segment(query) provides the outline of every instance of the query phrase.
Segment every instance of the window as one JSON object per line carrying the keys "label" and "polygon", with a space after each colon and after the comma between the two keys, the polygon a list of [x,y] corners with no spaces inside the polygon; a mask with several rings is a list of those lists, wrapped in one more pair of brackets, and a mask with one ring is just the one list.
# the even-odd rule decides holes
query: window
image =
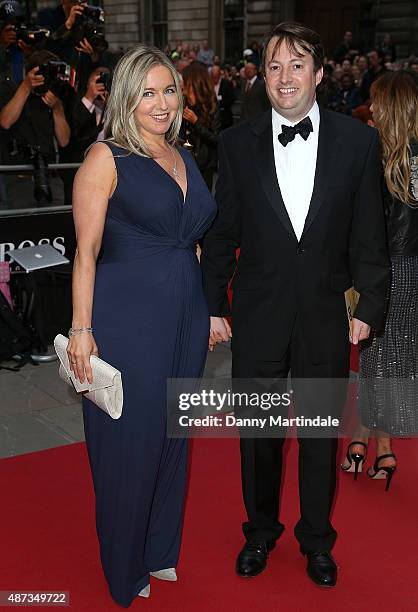
{"label": "window", "polygon": [[152,21],[153,43],[157,48],[163,49],[166,47],[168,39],[167,10],[167,0],[152,0]]}
{"label": "window", "polygon": [[224,51],[226,62],[235,63],[242,58],[244,39],[244,0],[224,0]]}

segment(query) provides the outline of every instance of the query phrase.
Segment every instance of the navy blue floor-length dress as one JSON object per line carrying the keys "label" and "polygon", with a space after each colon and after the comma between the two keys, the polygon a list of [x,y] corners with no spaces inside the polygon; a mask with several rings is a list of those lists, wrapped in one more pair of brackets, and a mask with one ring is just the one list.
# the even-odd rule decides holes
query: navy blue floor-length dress
{"label": "navy blue floor-length dress", "polygon": [[177,183],[155,160],[132,154],[110,143],[117,170],[117,187],[109,201],[102,244],[103,253],[97,264],[93,303],[92,323],[100,357],[121,371],[124,394],[123,414],[119,420],[114,420],[83,397],[83,412],[86,440],[96,499],[96,523],[102,565],[112,597],[125,608],[149,582],[149,572],[176,566],[179,555],[186,475],[187,440],[167,438],[166,379],[173,377],[191,378],[202,376],[208,346],[209,322],[208,312],[202,289],[200,268],[195,253],[195,244],[211,223],[215,214],[215,204],[192,157],[187,151],[181,150],[187,171],[188,187],[186,197]]}

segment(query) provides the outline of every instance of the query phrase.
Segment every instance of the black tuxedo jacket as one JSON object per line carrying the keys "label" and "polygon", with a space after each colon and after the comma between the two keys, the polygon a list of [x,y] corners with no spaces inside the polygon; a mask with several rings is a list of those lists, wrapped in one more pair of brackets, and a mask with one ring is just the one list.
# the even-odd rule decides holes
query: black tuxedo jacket
{"label": "black tuxedo jacket", "polygon": [[[219,177],[216,189],[218,214],[203,243],[202,266],[204,287],[211,316],[226,316],[230,314],[227,296],[228,281],[233,277],[233,351],[254,351],[259,359],[280,360],[287,349],[296,313],[302,328],[306,347],[313,363],[330,362],[348,351],[348,324],[343,291],[354,285],[361,295],[355,317],[377,328],[382,324],[389,277],[389,260],[387,254],[381,187],[381,170],[377,132],[354,119],[321,109],[317,162],[313,193],[302,236],[298,242],[283,201],[277,179],[273,149],[271,111],[227,130],[221,135],[219,147]],[[239,246],[240,256],[237,265],[235,254]]]}
{"label": "black tuxedo jacket", "polygon": [[219,95],[222,98],[218,100],[221,118],[221,129],[223,130],[233,125],[233,121],[232,106],[234,102],[234,93],[232,84],[226,79],[222,78],[220,81],[219,91]]}
{"label": "black tuxedo jacket", "polygon": [[78,99],[73,110],[73,135],[74,149],[80,157],[81,161],[84,158],[84,153],[88,146],[95,142],[99,134],[103,128],[103,123],[97,125],[96,120],[96,111],[90,112],[83,103],[81,99]]}
{"label": "black tuxedo jacket", "polygon": [[264,80],[257,77],[248,93],[245,93],[245,85],[246,81],[243,81],[242,85],[243,91],[243,103],[241,113],[241,120],[250,119],[261,114],[270,108],[270,103],[266,91]]}

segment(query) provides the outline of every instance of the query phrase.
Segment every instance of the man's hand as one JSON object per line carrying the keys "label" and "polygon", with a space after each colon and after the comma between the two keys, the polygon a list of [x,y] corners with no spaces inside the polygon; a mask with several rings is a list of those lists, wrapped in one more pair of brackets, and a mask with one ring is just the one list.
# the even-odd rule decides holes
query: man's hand
{"label": "man's hand", "polygon": [[79,42],[79,46],[76,46],[75,49],[88,55],[93,55],[94,53],[94,49],[86,38],[85,38]]}
{"label": "man's hand", "polygon": [[35,48],[31,45],[26,44],[24,41],[19,39],[17,42],[17,44],[20,49],[24,55],[24,56],[28,56],[29,55],[33,52]]}
{"label": "man's hand", "polygon": [[36,66],[26,74],[24,81],[25,85],[32,94],[33,89],[42,85],[43,85],[45,80],[43,75],[37,74],[40,66]]}
{"label": "man's hand", "polygon": [[15,26],[11,24],[9,24],[2,29],[0,33],[0,45],[5,48],[7,48],[11,45],[17,42]]}
{"label": "man's hand", "polygon": [[54,111],[59,111],[63,110],[63,108],[61,100],[54,93],[49,90],[48,90],[42,98],[42,101],[50,108]]}
{"label": "man's hand", "polygon": [[96,98],[100,98],[104,101],[108,98],[108,93],[103,83],[97,83],[97,81],[101,76],[97,74],[89,78],[87,89],[85,96],[89,102],[93,103]]}
{"label": "man's hand", "polygon": [[221,317],[210,317],[210,329],[209,346],[209,350],[212,351],[217,343],[224,342],[228,341],[232,336],[232,332],[227,320]]}
{"label": "man's hand", "polygon": [[353,317],[352,322],[352,326],[350,332],[350,338],[349,336],[350,341],[353,345],[357,345],[359,342],[368,338],[370,334],[371,329],[370,325],[367,324]]}
{"label": "man's hand", "polygon": [[81,15],[83,13],[85,4],[87,3],[83,3],[82,5],[78,4],[76,4],[72,6],[68,17],[66,21],[65,22],[65,26],[68,30],[72,29],[75,23],[77,16]]}

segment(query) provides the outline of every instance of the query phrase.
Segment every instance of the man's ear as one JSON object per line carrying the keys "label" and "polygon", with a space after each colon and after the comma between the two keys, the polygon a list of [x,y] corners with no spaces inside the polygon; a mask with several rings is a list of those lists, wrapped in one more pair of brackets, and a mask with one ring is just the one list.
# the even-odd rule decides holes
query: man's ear
{"label": "man's ear", "polygon": [[322,80],[324,71],[322,66],[316,73],[315,76],[316,81],[316,85],[318,86]]}

